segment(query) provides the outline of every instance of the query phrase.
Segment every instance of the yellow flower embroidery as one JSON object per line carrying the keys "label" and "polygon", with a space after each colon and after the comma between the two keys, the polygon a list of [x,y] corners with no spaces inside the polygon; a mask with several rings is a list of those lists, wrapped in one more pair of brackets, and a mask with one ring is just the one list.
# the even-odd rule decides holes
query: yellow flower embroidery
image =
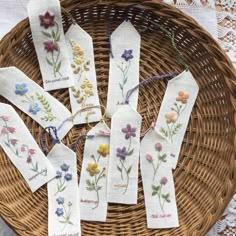
{"label": "yellow flower embroidery", "polygon": [[106,157],[108,154],[109,156],[109,144],[100,144],[97,151],[101,156]]}
{"label": "yellow flower embroidery", "polygon": [[90,96],[94,95],[93,94],[92,87],[93,89],[93,84],[87,79],[85,79],[83,83],[81,85],[81,89],[83,89],[84,93]]}
{"label": "yellow flower embroidery", "polygon": [[97,163],[89,163],[87,169],[85,169],[89,172],[90,176],[93,176],[99,173],[100,172],[99,167]]}

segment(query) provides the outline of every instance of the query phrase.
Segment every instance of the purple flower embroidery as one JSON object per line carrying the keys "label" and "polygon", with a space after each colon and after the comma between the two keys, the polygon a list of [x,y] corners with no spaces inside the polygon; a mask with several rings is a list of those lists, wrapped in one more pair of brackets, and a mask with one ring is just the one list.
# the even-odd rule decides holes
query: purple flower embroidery
{"label": "purple flower embroidery", "polygon": [[127,61],[131,60],[133,57],[132,52],[133,54],[133,50],[131,49],[129,50],[124,50],[124,52],[121,57]]}
{"label": "purple flower embroidery", "polygon": [[126,149],[126,147],[122,147],[124,148],[117,148],[116,152],[117,150],[117,152],[116,156],[122,158],[120,159],[125,160],[127,155],[128,155],[128,153]]}
{"label": "purple flower embroidery", "polygon": [[44,45],[45,49],[48,53],[51,52],[58,51],[59,49],[58,45],[54,43],[51,41],[47,41],[43,43],[45,44]]}
{"label": "purple flower embroidery", "polygon": [[134,127],[132,128],[130,124],[127,124],[126,128],[122,128],[122,130],[121,131],[126,134],[125,137],[125,139],[129,139],[132,135],[132,137],[136,137],[136,128]]}
{"label": "purple flower embroidery", "polygon": [[40,26],[44,27],[46,29],[55,25],[55,21],[54,20],[55,16],[54,15],[50,15],[50,14],[48,11],[44,14],[46,15],[39,15],[40,22]]}

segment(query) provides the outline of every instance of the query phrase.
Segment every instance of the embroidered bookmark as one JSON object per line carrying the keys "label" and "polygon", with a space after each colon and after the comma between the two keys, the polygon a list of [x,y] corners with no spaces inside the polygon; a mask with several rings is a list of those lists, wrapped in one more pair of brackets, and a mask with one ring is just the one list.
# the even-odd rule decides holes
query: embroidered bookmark
{"label": "embroidered bookmark", "polygon": [[67,235],[80,236],[80,214],[78,198],[79,194],[78,186],[77,173],[77,163],[76,154],[71,150],[61,143],[55,145],[48,155],[48,158],[55,170],[56,177],[48,183],[48,236],[55,236]]}
{"label": "embroidered bookmark", "polygon": [[[139,83],[139,67],[140,51],[140,47],[141,39],[139,34],[133,26],[130,21],[125,21],[111,34],[112,54],[110,58],[109,79],[108,91],[107,108],[107,117],[112,117],[115,112],[125,101],[125,96],[128,90],[133,87]],[[138,88],[133,94],[132,99],[130,99],[130,103],[136,110],[138,99]]]}
{"label": "embroidered bookmark", "polygon": [[[94,58],[93,43],[91,36],[84,31],[81,27],[74,23],[69,29],[65,35],[72,69],[73,70],[74,86],[69,89],[72,112],[74,114],[79,110],[83,108],[94,106],[100,106],[97,89],[96,73],[95,68]],[[76,116],[74,120],[74,124],[80,124],[98,121],[101,119],[101,109],[96,108],[92,108],[80,113]]]}
{"label": "embroidered bookmark", "polygon": [[41,0],[39,5],[36,0],[30,0],[28,4],[28,13],[33,40],[39,63],[41,72],[43,79],[44,89],[47,91],[53,90],[61,88],[66,88],[70,87],[74,85],[72,74],[72,71],[70,67],[69,59],[63,30],[61,13],[60,2],[57,0]]}
{"label": "embroidered bookmark", "polygon": [[120,203],[129,204],[137,204],[138,171],[139,154],[140,140],[140,134],[141,122],[142,118],[130,105],[126,104],[121,106],[119,110],[112,116],[111,128],[110,147],[110,157],[108,173],[108,195],[107,193],[108,202]]}
{"label": "embroidered bookmark", "polygon": [[106,197],[107,191],[107,172],[109,160],[110,130],[105,123],[101,121],[100,123],[99,123],[88,132],[84,150],[82,169],[81,173],[80,182],[80,203],[81,219],[89,221],[98,221],[105,222],[107,215],[107,201]]}
{"label": "embroidered bookmark", "polygon": [[156,123],[156,127],[157,132],[160,132],[163,136],[167,138],[172,145],[171,146],[172,151],[175,155],[175,158],[172,159],[172,168],[176,167],[181,146],[188,123],[192,109],[198,94],[199,88],[197,84],[190,71],[184,71],[179,75],[174,78],[168,82],[168,84],[165,95],[163,99]]}
{"label": "embroidered bookmark", "polygon": [[172,171],[171,167],[165,166],[164,162],[169,158],[168,153],[170,148],[166,145],[162,145],[157,137],[157,142],[153,148],[153,144],[154,138],[151,145],[149,142],[151,137],[153,134],[155,139],[154,131],[151,131],[151,136],[149,133],[147,137],[148,138],[144,138],[141,143],[140,154],[140,165],[143,185],[144,191],[146,211],[147,224],[148,228],[153,228],[157,229],[162,228],[171,228],[179,226],[177,208],[176,204],[174,184],[173,180]]}
{"label": "embroidered bookmark", "polygon": [[[71,117],[70,111],[62,104],[48,93],[44,91],[41,87],[29,78],[21,71],[15,67],[9,67],[7,68],[0,68],[0,80],[1,84],[0,89],[0,95],[4,97],[28,115],[43,127],[54,126],[59,127],[65,119]],[[72,120],[63,125],[58,131],[58,135],[61,140],[73,126]]]}
{"label": "embroidered bookmark", "polygon": [[33,193],[39,188],[50,180],[55,176],[53,169],[49,162],[40,149],[24,123],[13,108],[9,105],[2,103],[0,103],[0,144],[3,149],[10,159],[11,161],[20,172],[26,181],[30,188]]}

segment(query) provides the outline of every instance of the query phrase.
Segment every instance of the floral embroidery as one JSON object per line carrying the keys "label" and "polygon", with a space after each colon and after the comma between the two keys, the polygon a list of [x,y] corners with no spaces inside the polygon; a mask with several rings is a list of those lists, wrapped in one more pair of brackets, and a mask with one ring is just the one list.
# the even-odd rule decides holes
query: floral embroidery
{"label": "floral embroidery", "polygon": [[56,196],[59,192],[63,192],[66,189],[67,185],[67,181],[68,183],[71,179],[72,181],[72,174],[70,173],[68,173],[70,166],[64,163],[60,166],[60,170],[57,170],[56,173],[56,179],[58,179],[57,188],[57,192],[55,194]]}
{"label": "floral embroidery", "polygon": [[152,196],[153,196],[157,195],[158,197],[160,206],[163,213],[164,213],[164,206],[166,202],[169,203],[171,202],[170,197],[170,193],[165,193],[165,195],[162,191],[163,186],[165,186],[166,185],[168,181],[167,177],[162,177],[161,181],[160,179],[160,184],[156,185],[152,185]]}
{"label": "floral embroidery", "polygon": [[[0,125],[1,129],[1,136],[5,137],[5,141],[4,142],[6,146],[10,149],[13,154],[20,158],[25,159],[25,162],[31,165],[31,166],[30,170],[40,174],[41,175],[46,176],[47,174],[47,169],[41,170],[39,169],[38,162],[33,160],[33,156],[36,154],[36,150],[32,148],[29,148],[29,146],[25,144],[24,144],[19,145],[20,141],[19,140],[15,138],[11,138],[11,135],[15,133],[16,132],[16,128],[9,126],[8,121],[9,123],[10,118],[7,116],[1,116],[0,119],[3,123],[3,125]],[[20,148],[19,147],[19,146],[20,145]]]}
{"label": "floral embroidery", "polygon": [[86,60],[88,59],[86,58],[83,50],[79,44],[72,40],[70,40],[70,42],[73,52],[73,62],[71,65],[74,75],[75,73],[78,77],[78,81],[80,81],[83,77],[84,79],[80,85],[80,88],[76,89],[78,88],[72,87],[72,89],[73,95],[76,100],[77,103],[82,104],[82,106],[84,106],[88,97],[94,96],[93,87],[93,85],[91,81],[87,78],[86,77],[87,73],[90,69],[89,68],[90,64],[90,60]]}
{"label": "floral embroidery", "polygon": [[29,104],[28,111],[33,114],[36,115],[37,115],[38,112],[42,112],[45,114],[40,118],[43,120],[51,122],[52,121],[56,119],[58,119],[52,114],[52,110],[50,105],[46,98],[42,95],[36,92],[35,95],[28,95],[28,87],[26,83],[16,83],[15,86],[15,94],[19,95],[25,98],[21,101],[24,103],[28,103]]}
{"label": "floral embroidery", "polygon": [[131,63],[131,59],[133,59],[133,54],[132,56],[133,50],[131,49],[129,50],[124,50],[123,54],[121,56],[122,60],[123,59],[125,60],[121,62],[121,65],[117,65],[117,66],[120,70],[122,74],[122,82],[119,83],[120,90],[121,90],[122,95],[123,99],[125,95],[124,90],[125,84],[127,83],[128,79],[128,74],[130,67]]}
{"label": "floral embroidery", "polygon": [[100,144],[97,150],[98,155],[99,154],[97,158],[93,155],[91,155],[91,159],[92,158],[94,162],[90,162],[87,167],[87,169],[86,169],[91,177],[93,177],[93,179],[87,179],[86,182],[87,187],[85,188],[89,191],[95,191],[96,193],[97,198],[96,205],[91,209],[94,209],[98,207],[99,203],[99,190],[101,190],[103,186],[99,185],[99,181],[103,178],[106,177],[106,172],[105,174],[106,167],[103,167],[101,171],[99,165],[100,156],[101,157],[106,158],[107,155],[109,155],[109,144]]}
{"label": "floral embroidery", "polygon": [[64,227],[66,227],[67,224],[73,225],[73,221],[72,223],[71,218],[72,203],[69,201],[66,207],[65,202],[65,201],[64,197],[59,197],[56,199],[58,206],[58,207],[55,212],[55,213],[59,218],[59,223],[61,223],[65,225]]}
{"label": "floral embroidery", "polygon": [[176,135],[182,126],[183,124],[179,122],[177,124],[177,122],[185,109],[187,105],[187,102],[189,98],[189,94],[183,91],[179,91],[178,94],[178,96],[176,98],[176,102],[173,103],[175,104],[171,107],[171,111],[167,112],[165,115],[166,120],[166,124],[167,128],[162,127],[160,128],[160,132],[172,142],[173,142],[173,136]]}
{"label": "floral embroidery", "polygon": [[132,167],[132,164],[128,169],[125,165],[126,158],[129,156],[132,156],[134,149],[131,148],[132,144],[132,138],[135,137],[136,137],[136,128],[131,126],[130,124],[127,124],[126,127],[121,129],[121,132],[125,134],[125,139],[128,140],[129,140],[128,147],[124,146],[122,148],[118,147],[116,150],[116,156],[120,158],[120,162],[121,166],[117,165],[117,168],[120,173],[121,173],[121,177],[122,181],[124,179],[123,175],[123,171],[125,171],[127,177],[126,180],[126,187],[123,193],[124,194],[126,193],[129,183],[129,175],[131,171]]}
{"label": "floral embroidery", "polygon": [[[61,76],[60,70],[62,62],[60,59],[60,48],[58,44],[60,40],[61,35],[59,31],[59,26],[57,22],[55,20],[55,16],[50,14],[48,11],[43,15],[39,15],[40,22],[40,26],[44,28],[45,30],[41,31],[44,36],[48,38],[47,39],[43,44],[44,44],[44,48],[47,52],[51,54],[51,58],[46,57],[46,60],[48,64],[52,67],[54,76],[55,78],[58,73]],[[52,28],[56,27],[57,28],[50,30],[52,31],[44,31],[46,30],[51,27]]]}
{"label": "floral embroidery", "polygon": [[164,163],[168,161],[166,159],[167,155],[166,153],[162,154],[161,155],[162,148],[162,144],[158,142],[154,145],[156,151],[158,152],[157,157],[157,161],[156,165],[154,164],[155,160],[151,154],[146,154],[146,160],[151,164],[152,164],[154,172],[153,178],[153,182],[154,181],[157,171],[159,168],[162,162]]}

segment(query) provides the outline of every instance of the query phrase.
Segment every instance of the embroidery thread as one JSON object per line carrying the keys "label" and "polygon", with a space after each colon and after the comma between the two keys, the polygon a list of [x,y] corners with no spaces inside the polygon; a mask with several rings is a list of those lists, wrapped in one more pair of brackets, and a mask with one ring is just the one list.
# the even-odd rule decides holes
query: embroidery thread
{"label": "embroidery thread", "polygon": [[150,154],[146,154],[146,159],[151,165],[152,163],[154,173],[153,176],[153,181],[154,181],[157,171],[159,168],[161,164],[167,162],[166,157],[167,157],[167,153],[161,154],[162,148],[162,144],[159,142],[157,142],[154,146],[155,150],[158,152],[157,157],[157,161],[156,166],[154,163],[155,161],[152,155]]}
{"label": "embroidery thread", "polygon": [[[60,40],[61,35],[59,31],[59,26],[57,22],[55,20],[55,16],[50,14],[48,11],[43,15],[39,15],[40,25],[40,26],[44,28],[46,30],[41,31],[42,33],[47,39],[48,40],[43,43],[44,44],[44,48],[47,52],[51,54],[51,58],[50,60],[47,56],[46,59],[47,63],[52,67],[54,76],[55,77],[59,74],[61,76],[60,70],[62,62],[60,59],[60,48],[58,44]],[[50,32],[48,28],[53,28]]]}
{"label": "embroidery thread", "polygon": [[101,172],[100,170],[99,165],[100,156],[101,157],[106,158],[109,154],[109,144],[100,144],[97,150],[98,155],[97,159],[94,155],[91,155],[91,158],[95,161],[89,163],[86,170],[88,171],[91,177],[94,177],[93,180],[89,179],[86,180],[86,185],[87,185],[86,189],[89,191],[95,191],[97,199],[96,204],[92,209],[96,209],[99,205],[99,190],[101,190],[103,186],[99,185],[99,181],[104,177],[106,177],[106,172],[105,174],[106,167],[103,167]]}
{"label": "embroidery thread", "polygon": [[126,82],[127,84],[128,78],[128,74],[130,67],[131,63],[131,59],[133,59],[133,54],[132,56],[133,50],[131,49],[129,50],[124,50],[123,54],[121,56],[122,60],[121,65],[117,65],[117,66],[120,70],[122,74],[122,82],[119,83],[119,86],[122,94],[123,100],[125,97],[124,89]]}
{"label": "embroidery thread", "polygon": [[170,193],[165,193],[165,195],[162,191],[163,186],[167,184],[168,180],[167,177],[162,177],[160,181],[160,184],[156,185],[152,185],[151,188],[152,186],[152,196],[153,196],[157,195],[158,197],[160,206],[163,213],[164,213],[164,206],[166,202],[169,203],[171,202],[170,197]]}
{"label": "embroidery thread", "polygon": [[127,177],[126,180],[126,186],[124,191],[123,194],[125,194],[129,185],[129,175],[132,169],[132,164],[128,169],[125,165],[126,158],[129,156],[132,156],[134,149],[132,149],[132,137],[136,137],[136,128],[131,126],[130,124],[127,124],[126,127],[121,129],[121,132],[125,134],[125,140],[129,140],[128,147],[124,146],[122,148],[118,147],[116,150],[116,155],[119,159],[121,166],[117,165],[117,168],[121,175],[121,179],[123,180],[124,179],[123,175],[123,171],[125,171]]}
{"label": "embroidery thread", "polygon": [[180,122],[177,123],[180,117],[183,113],[187,105],[187,101],[189,98],[189,94],[183,91],[179,91],[178,94],[178,96],[176,98],[176,102],[173,103],[175,104],[171,107],[171,111],[166,113],[165,115],[167,128],[162,127],[160,128],[160,132],[173,143],[173,136],[176,135],[182,126],[183,124]]}
{"label": "embroidery thread", "polygon": [[19,149],[19,145],[18,147],[19,140],[15,138],[11,138],[11,135],[15,133],[16,132],[16,128],[13,127],[8,125],[10,118],[9,116],[1,116],[0,118],[3,123],[3,125],[1,125],[1,136],[5,136],[6,138],[4,142],[6,146],[10,149],[13,154],[20,158],[25,158],[27,163],[31,165],[31,166],[30,170],[44,176],[47,176],[47,169],[41,170],[39,170],[38,162],[37,161],[35,162],[33,161],[33,157],[36,153],[36,150],[32,148],[29,148],[28,145],[24,144],[21,145]]}
{"label": "embroidery thread", "polygon": [[23,83],[16,83],[15,86],[15,94],[24,97],[24,100],[21,101],[24,103],[28,103],[29,105],[28,111],[33,114],[36,115],[37,115],[37,113],[43,112],[44,114],[41,118],[41,120],[44,120],[48,122],[51,122],[58,118],[55,118],[57,117],[53,115],[51,106],[47,99],[41,94],[40,95],[37,91],[34,96],[34,94],[28,95],[28,87],[26,83],[22,82]]}
{"label": "embroidery thread", "polygon": [[66,183],[72,180],[72,174],[68,172],[70,167],[70,166],[64,163],[60,166],[60,170],[57,170],[56,173],[56,179],[58,179],[57,188],[57,192],[54,194],[55,196],[59,193],[63,192],[66,188],[67,187]]}
{"label": "embroidery thread", "polygon": [[[65,200],[64,197],[58,197],[56,200],[59,207],[56,209],[55,213],[59,219],[58,218],[58,222],[64,224],[63,230],[67,225],[68,224],[73,225],[73,222],[71,220],[71,213],[72,203],[69,201],[67,205],[69,207],[67,208],[65,204]],[[62,221],[61,219],[62,217]]]}

